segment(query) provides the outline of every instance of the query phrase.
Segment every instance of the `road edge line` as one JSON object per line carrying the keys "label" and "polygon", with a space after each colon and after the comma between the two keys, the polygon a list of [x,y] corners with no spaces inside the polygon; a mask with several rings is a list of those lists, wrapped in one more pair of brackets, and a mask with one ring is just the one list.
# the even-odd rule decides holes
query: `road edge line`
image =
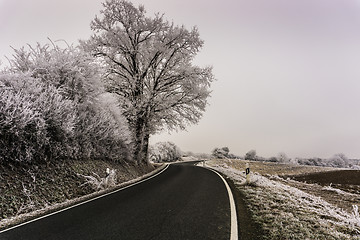
{"label": "road edge line", "polygon": [[[115,190],[108,192],[105,193],[83,201],[80,200],[80,202],[50,213],[30,220],[2,230],[0,230],[0,234],[28,224],[51,216],[68,210],[85,204],[96,200],[107,196],[121,191],[139,184],[151,179],[159,175],[165,171],[169,166],[167,163],[166,166],[161,170],[152,175],[138,181],[125,186]],[[125,183],[127,182],[119,184],[127,184]],[[130,180],[129,182],[133,181],[134,180]],[[96,194],[96,191],[95,193],[92,194]],[[87,196],[82,196],[85,197]]]}
{"label": "road edge line", "polygon": [[235,203],[233,195],[231,189],[225,179],[216,171],[210,168],[205,168],[212,171],[218,175],[221,178],[225,185],[228,193],[230,205],[231,215],[231,227],[230,240],[238,240],[238,230],[237,215]]}

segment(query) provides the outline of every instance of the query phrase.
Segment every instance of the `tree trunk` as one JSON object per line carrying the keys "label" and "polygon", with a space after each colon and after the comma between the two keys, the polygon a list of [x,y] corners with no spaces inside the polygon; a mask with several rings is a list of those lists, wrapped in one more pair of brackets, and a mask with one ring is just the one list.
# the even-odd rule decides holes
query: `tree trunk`
{"label": "tree trunk", "polygon": [[134,157],[134,161],[139,165],[148,163],[148,152],[149,138],[149,134],[147,125],[147,121],[141,118],[140,117],[137,121],[135,132],[135,136]]}

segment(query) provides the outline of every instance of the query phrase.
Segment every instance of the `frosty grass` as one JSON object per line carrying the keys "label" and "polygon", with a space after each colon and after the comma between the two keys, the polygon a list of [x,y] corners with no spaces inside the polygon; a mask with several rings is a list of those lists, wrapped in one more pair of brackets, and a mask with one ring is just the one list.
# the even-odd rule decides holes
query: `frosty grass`
{"label": "frosty grass", "polygon": [[360,239],[360,219],[358,206],[354,205],[352,214],[328,203],[320,198],[304,192],[294,187],[287,185],[286,182],[292,180],[285,180],[277,176],[263,176],[257,173],[251,173],[251,183],[248,185],[244,184],[245,180],[245,172],[229,167],[226,163],[222,164],[212,165],[211,167],[221,172],[231,178],[237,185],[238,189],[244,193],[255,221],[261,224],[266,233],[263,239],[322,239],[326,240],[335,239],[352,239],[356,240]]}

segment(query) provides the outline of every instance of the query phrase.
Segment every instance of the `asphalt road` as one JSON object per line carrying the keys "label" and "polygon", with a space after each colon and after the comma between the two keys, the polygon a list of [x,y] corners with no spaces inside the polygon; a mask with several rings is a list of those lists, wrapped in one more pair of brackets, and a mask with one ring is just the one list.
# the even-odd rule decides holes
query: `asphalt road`
{"label": "asphalt road", "polygon": [[216,173],[206,169],[186,164],[175,164],[169,166],[163,173],[142,183],[68,210],[47,217],[8,231],[0,233],[0,240],[67,240],[115,239],[130,240],[134,239],[145,240],[165,240],[208,239],[221,240],[230,238],[230,212],[229,199],[225,185]]}

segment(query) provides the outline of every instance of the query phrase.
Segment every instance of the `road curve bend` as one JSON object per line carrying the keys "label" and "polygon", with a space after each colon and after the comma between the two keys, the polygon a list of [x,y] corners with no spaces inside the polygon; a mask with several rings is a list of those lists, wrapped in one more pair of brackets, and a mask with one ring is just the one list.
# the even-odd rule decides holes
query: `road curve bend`
{"label": "road curve bend", "polygon": [[185,239],[229,240],[231,233],[231,214],[228,191],[223,181],[216,172],[189,164],[171,164],[164,172],[154,177],[135,185],[67,210],[59,212],[21,226],[0,232],[0,240],[64,240],[119,239],[130,240],[134,239],[145,240]]}

